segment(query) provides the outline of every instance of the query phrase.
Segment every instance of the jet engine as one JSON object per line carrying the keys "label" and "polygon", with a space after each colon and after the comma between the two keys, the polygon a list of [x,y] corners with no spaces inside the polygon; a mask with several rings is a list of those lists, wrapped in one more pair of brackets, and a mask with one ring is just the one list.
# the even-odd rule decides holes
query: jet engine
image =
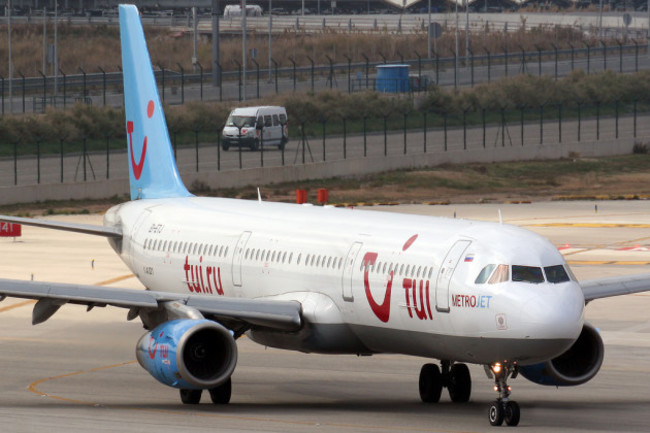
{"label": "jet engine", "polygon": [[225,382],[234,371],[237,360],[237,346],[230,331],[216,322],[203,319],[197,320],[179,319],[163,323],[141,337],[136,346],[136,356],[141,366],[160,382],[169,386],[182,389],[207,389],[216,387]]}
{"label": "jet engine", "polygon": [[537,384],[553,386],[573,386],[582,384],[593,378],[600,369],[604,356],[604,345],[598,331],[591,324],[585,323],[580,335],[573,345],[563,354],[551,360],[542,363],[520,367],[520,373],[529,380]]}

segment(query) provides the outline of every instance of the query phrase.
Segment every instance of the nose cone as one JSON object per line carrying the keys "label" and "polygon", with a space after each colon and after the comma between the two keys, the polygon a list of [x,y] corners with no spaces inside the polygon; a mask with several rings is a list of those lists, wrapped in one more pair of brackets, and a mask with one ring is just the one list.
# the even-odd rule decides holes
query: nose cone
{"label": "nose cone", "polygon": [[561,284],[552,284],[540,285],[538,294],[526,302],[522,307],[521,314],[522,331],[526,334],[525,338],[564,341],[572,343],[579,336],[583,326],[584,314],[584,297],[578,284],[573,281]]}

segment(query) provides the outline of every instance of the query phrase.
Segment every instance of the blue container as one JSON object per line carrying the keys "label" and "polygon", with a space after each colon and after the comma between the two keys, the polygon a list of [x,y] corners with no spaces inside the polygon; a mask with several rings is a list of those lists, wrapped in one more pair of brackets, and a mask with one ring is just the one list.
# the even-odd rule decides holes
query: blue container
{"label": "blue container", "polygon": [[401,65],[381,65],[377,66],[377,71],[376,90],[379,92],[390,93],[405,92],[409,92],[409,65]]}

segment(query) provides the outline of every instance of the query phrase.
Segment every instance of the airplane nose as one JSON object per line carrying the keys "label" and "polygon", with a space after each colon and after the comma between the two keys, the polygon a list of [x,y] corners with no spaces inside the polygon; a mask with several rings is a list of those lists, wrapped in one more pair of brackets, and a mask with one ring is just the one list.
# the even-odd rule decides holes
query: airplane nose
{"label": "airplane nose", "polygon": [[571,284],[555,285],[548,284],[540,287],[540,293],[525,303],[521,311],[521,322],[527,338],[558,340],[574,340],[579,336],[583,326],[584,298],[581,290],[577,283],[569,283]]}

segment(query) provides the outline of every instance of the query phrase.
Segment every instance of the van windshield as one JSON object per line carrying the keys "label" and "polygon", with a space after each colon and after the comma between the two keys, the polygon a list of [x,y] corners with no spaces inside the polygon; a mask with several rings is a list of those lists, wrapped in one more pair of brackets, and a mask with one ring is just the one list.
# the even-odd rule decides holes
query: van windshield
{"label": "van windshield", "polygon": [[226,126],[234,126],[239,128],[244,127],[251,127],[255,126],[255,117],[251,116],[244,116],[232,115],[227,118]]}

